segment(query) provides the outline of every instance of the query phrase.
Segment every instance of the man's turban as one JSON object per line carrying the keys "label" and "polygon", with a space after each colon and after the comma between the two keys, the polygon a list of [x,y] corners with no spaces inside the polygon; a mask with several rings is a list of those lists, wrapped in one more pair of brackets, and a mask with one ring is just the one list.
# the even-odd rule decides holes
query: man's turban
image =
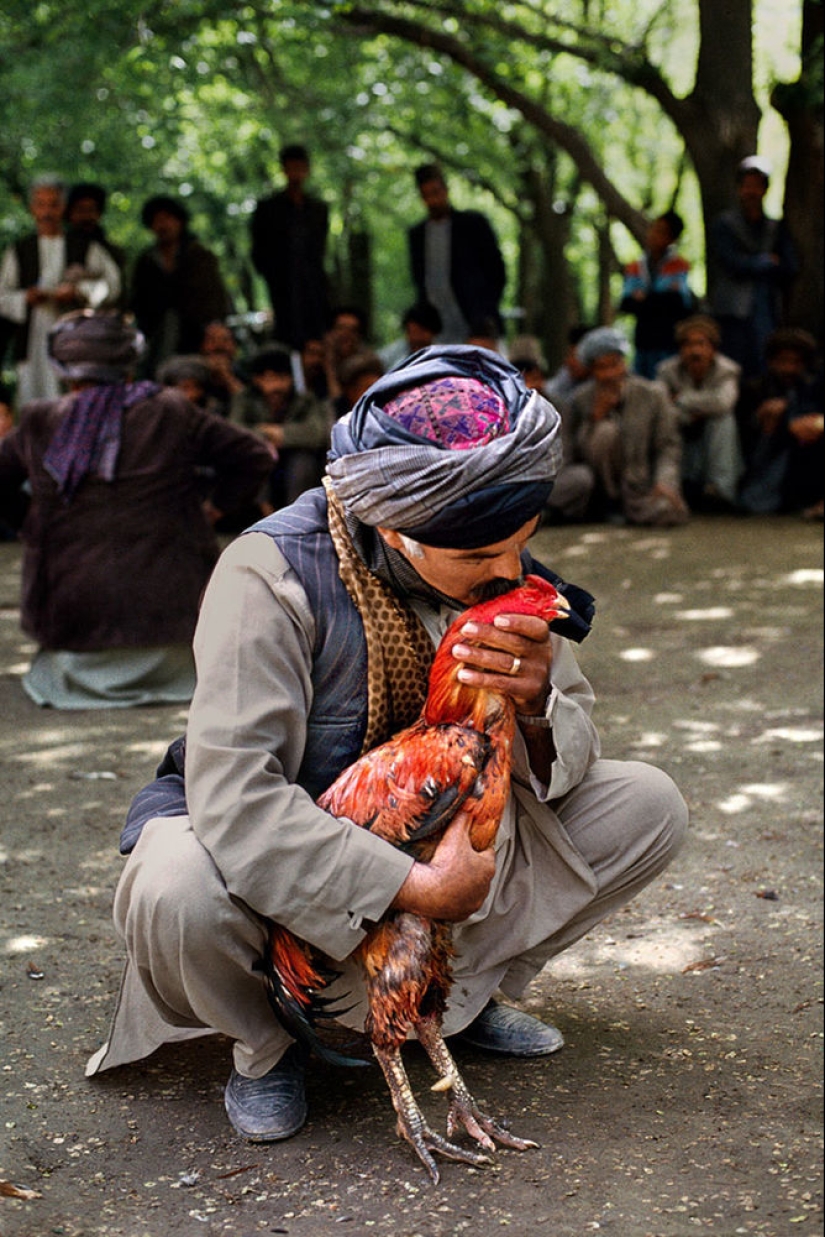
{"label": "man's turban", "polygon": [[561,462],[560,417],[555,408],[537,392],[527,389],[519,372],[502,357],[483,348],[455,345],[430,347],[412,355],[374,383],[350,411],[334,425],[327,470],[332,487],[348,512],[367,525],[386,527],[431,546],[461,549],[497,544],[543,510]]}
{"label": "man's turban", "polygon": [[50,331],[48,345],[50,359],[62,377],[71,380],[106,384],[121,382],[145,351],[144,337],[131,322],[117,311],[78,310],[60,317]]}

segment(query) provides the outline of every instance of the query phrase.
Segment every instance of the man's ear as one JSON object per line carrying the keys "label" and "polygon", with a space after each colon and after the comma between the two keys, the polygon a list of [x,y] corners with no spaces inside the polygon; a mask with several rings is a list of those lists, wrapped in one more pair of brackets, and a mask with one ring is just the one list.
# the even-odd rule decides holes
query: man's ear
{"label": "man's ear", "polygon": [[377,531],[388,546],[393,549],[402,553],[404,552],[403,539],[399,533],[381,526],[377,526]]}

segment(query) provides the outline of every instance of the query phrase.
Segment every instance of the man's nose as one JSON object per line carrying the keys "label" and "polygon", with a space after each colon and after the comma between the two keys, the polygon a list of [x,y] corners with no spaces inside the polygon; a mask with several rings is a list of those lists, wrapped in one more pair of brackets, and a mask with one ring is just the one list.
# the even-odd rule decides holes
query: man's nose
{"label": "man's nose", "polygon": [[518,548],[514,548],[503,551],[493,559],[489,560],[488,579],[501,578],[509,580],[518,580],[522,573],[521,556]]}

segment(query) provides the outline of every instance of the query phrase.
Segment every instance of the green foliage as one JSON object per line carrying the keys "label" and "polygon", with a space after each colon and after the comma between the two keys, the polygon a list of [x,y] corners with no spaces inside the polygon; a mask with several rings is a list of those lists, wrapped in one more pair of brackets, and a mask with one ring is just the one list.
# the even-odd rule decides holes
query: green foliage
{"label": "green foliage", "polygon": [[[348,249],[353,234],[372,237],[375,334],[380,341],[396,334],[398,318],[412,296],[406,257],[406,228],[422,214],[411,173],[417,162],[438,158],[448,172],[454,202],[487,211],[500,234],[511,274],[508,302],[516,304],[519,247],[534,225],[537,204],[525,187],[537,184],[571,225],[568,252],[584,313],[595,315],[597,232],[605,222],[603,190],[588,183],[576,153],[525,119],[516,102],[521,97],[574,131],[616,195],[611,212],[626,204],[624,222],[611,228],[617,264],[635,252],[642,215],[676,205],[689,221],[685,239],[689,257],[699,263],[703,245],[697,184],[675,116],[693,84],[699,42],[695,0],[522,0],[388,0],[371,6],[318,0],[255,0],[251,2],[90,0],[83,6],[6,1],[0,14],[0,246],[28,227],[24,192],[33,175],[52,170],[71,180],[98,180],[110,190],[107,231],[133,255],[149,240],[139,221],[141,203],[153,193],[167,191],[185,198],[200,237],[218,252],[239,309],[265,305],[262,288],[248,266],[248,222],[256,200],[278,179],[277,150],[286,141],[305,141],[313,153],[312,187],[330,203],[333,218],[330,263],[340,297],[348,296]],[[356,12],[400,19],[433,37],[396,38],[378,23],[354,22]],[[476,73],[437,47],[445,37],[476,61]]]}

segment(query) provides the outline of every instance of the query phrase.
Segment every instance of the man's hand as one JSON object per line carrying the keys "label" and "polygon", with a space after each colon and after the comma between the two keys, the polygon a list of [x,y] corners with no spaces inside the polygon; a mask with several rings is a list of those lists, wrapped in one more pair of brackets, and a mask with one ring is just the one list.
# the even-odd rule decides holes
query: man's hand
{"label": "man's hand", "polygon": [[777,397],[762,401],[756,410],[756,417],[762,431],[767,434],[771,434],[775,431],[782,419],[787,409],[787,400]]}
{"label": "man's hand", "polygon": [[615,409],[620,405],[623,393],[622,383],[610,381],[602,383],[597,383],[594,391],[591,418],[595,423],[604,419]]}
{"label": "man's hand", "polygon": [[[488,686],[504,692],[512,698],[519,712],[532,715],[542,713],[549,693],[549,682],[552,659],[549,626],[543,619],[528,615],[503,615],[498,615],[493,625],[467,622],[461,630],[467,640],[453,646],[452,655],[463,664],[458,673],[459,681],[476,686]],[[568,604],[560,597],[560,609]]]}
{"label": "man's hand", "polygon": [[445,832],[430,860],[426,863],[416,862],[405,880],[392,904],[392,908],[432,918],[455,922],[461,921],[480,908],[487,894],[495,872],[495,858],[493,848],[478,852],[470,845],[467,815],[460,812]]}
{"label": "man's hand", "polygon": [[819,440],[825,431],[825,417],[821,414],[808,414],[794,418],[788,425],[788,430],[801,445],[809,445]]}

